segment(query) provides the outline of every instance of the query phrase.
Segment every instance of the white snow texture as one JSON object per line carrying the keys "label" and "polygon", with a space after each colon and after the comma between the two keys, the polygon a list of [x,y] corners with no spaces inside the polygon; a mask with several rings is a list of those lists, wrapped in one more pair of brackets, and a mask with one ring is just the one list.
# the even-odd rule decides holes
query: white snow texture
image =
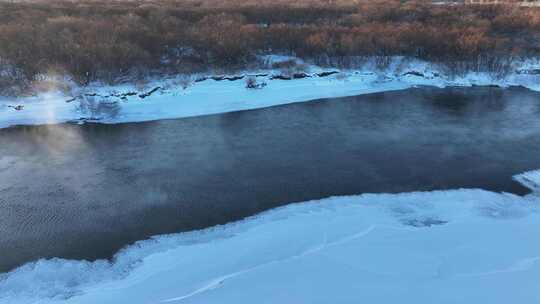
{"label": "white snow texture", "polygon": [[56,259],[38,261],[23,266],[0,277],[0,303],[112,303],[322,303],[538,303],[540,299],[540,244],[537,233],[540,229],[539,197],[540,171],[532,171],[514,177],[535,191],[524,197],[506,193],[497,193],[476,189],[388,194],[368,194],[346,197],[337,197],[285,206],[242,221],[200,231],[160,236],[134,244],[117,254],[112,262],[104,261],[91,262]]}

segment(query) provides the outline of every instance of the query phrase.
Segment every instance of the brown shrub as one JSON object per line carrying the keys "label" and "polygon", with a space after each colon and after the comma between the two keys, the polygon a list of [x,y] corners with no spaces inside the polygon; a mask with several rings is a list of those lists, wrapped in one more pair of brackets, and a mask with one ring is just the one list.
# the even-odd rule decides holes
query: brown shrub
{"label": "brown shrub", "polygon": [[[540,10],[536,8],[521,8],[514,5],[434,5],[429,1],[377,0],[373,1],[337,0],[332,1],[304,0],[292,2],[284,0],[164,0],[159,2],[86,0],[78,1],[51,0],[44,2],[0,2],[0,81],[4,86],[16,83],[27,83],[50,70],[64,71],[82,84],[97,80],[112,81],[142,74],[187,72],[221,68],[235,68],[254,62],[255,55],[267,53],[292,54],[324,64],[346,63],[346,58],[373,56],[379,58],[383,66],[389,56],[402,55],[440,62],[477,62],[479,58],[504,58],[523,55],[538,55],[540,48],[532,37],[540,37]],[[482,62],[497,62],[492,59]]]}

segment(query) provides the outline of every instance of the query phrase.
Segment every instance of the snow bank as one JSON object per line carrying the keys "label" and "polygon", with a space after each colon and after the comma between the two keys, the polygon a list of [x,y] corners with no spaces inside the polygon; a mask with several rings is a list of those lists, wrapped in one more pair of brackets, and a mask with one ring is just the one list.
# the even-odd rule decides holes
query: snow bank
{"label": "snow bank", "polygon": [[[259,108],[288,103],[307,101],[316,99],[357,95],[384,91],[399,90],[421,85],[442,87],[451,86],[492,85],[507,86],[520,85],[540,92],[540,66],[540,62],[532,60],[522,62],[515,67],[515,72],[502,80],[493,78],[486,73],[471,73],[462,77],[454,78],[447,77],[435,67],[425,62],[396,58],[384,72],[376,72],[375,64],[367,64],[361,69],[353,71],[343,71],[337,74],[319,76],[323,69],[312,66],[309,72],[310,77],[290,80],[270,79],[280,71],[255,71],[258,81],[268,83],[263,89],[246,89],[244,79],[233,81],[208,79],[194,83],[185,89],[180,85],[181,79],[163,79],[149,84],[147,89],[141,91],[130,85],[106,86],[91,86],[85,90],[92,94],[97,94],[96,99],[114,103],[119,107],[112,113],[89,113],[75,100],[58,92],[48,93],[33,97],[16,99],[0,98],[0,128],[21,124],[43,124],[97,119],[104,123],[132,122],[185,117]],[[270,56],[267,61],[289,60],[289,57]],[[144,99],[138,96],[153,92]]]}
{"label": "snow bank", "polygon": [[[540,250],[537,234],[540,228],[539,197],[533,194],[525,197],[472,189],[392,194],[370,194],[346,197],[337,197],[285,206],[239,222],[195,232],[154,237],[150,240],[139,242],[119,253],[112,262],[100,261],[94,262],[55,260],[43,260],[23,266],[0,279],[0,303],[134,303],[422,303],[535,303],[539,300]],[[519,174],[516,178],[537,191],[540,179],[538,171]]]}

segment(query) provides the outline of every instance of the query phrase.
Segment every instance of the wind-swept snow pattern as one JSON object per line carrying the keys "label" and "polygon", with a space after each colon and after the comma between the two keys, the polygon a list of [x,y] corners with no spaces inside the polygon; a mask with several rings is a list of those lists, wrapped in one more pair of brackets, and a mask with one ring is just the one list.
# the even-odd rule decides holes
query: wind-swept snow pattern
{"label": "wind-swept snow pattern", "polygon": [[[426,303],[538,303],[540,299],[540,243],[537,235],[540,230],[540,197],[535,193],[523,197],[505,193],[497,193],[476,189],[461,189],[449,191],[418,192],[398,194],[369,194],[345,197],[335,197],[322,200],[288,205],[239,222],[200,231],[162,236],[137,243],[117,254],[113,261],[84,262],[53,259],[28,264],[2,276],[0,280],[0,303],[134,303]],[[540,170],[515,176],[536,192],[540,183]]]}
{"label": "wind-swept snow pattern", "polygon": [[[434,86],[439,87],[485,85],[507,86],[522,86],[536,91],[540,91],[540,61],[530,60],[518,63],[514,68],[514,72],[501,79],[486,73],[471,73],[457,77],[445,76],[445,72],[430,63],[402,58],[396,58],[385,71],[377,70],[374,63],[368,64],[361,69],[341,71],[334,69],[325,70],[315,66],[310,67],[309,73],[301,73],[284,77],[276,70],[246,72],[241,75],[214,77],[203,76],[196,78],[188,85],[178,85],[183,82],[182,77],[157,80],[148,84],[147,89],[138,89],[132,85],[118,85],[114,86],[92,85],[77,94],[92,99],[83,101],[73,96],[54,91],[29,98],[0,98],[0,128],[16,125],[60,123],[70,121],[98,121],[104,123],[134,122],[195,116],[267,107],[277,105],[325,98],[340,97],[411,88],[417,86]],[[257,89],[247,89],[245,79],[250,75],[264,85]],[[291,59],[287,57],[269,56],[272,61]]]}

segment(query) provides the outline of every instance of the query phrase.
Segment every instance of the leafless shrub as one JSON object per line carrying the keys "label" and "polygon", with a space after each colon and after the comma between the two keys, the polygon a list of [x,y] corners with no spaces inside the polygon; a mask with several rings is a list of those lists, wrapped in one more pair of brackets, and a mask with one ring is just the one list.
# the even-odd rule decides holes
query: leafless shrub
{"label": "leafless shrub", "polygon": [[30,87],[29,91],[34,94],[38,94],[42,92],[57,91],[62,93],[68,96],[72,96],[74,90],[76,86],[69,78],[65,73],[61,73],[53,71],[48,72],[50,73],[45,74],[41,74],[37,77],[30,83]]}
{"label": "leafless shrub", "polygon": [[292,77],[296,74],[301,74],[308,73],[309,71],[309,67],[310,66],[305,63],[299,63],[295,62],[294,65],[289,65],[283,66],[280,70],[280,75],[281,75],[285,77]]}
{"label": "leafless shrub", "polygon": [[117,117],[121,109],[119,102],[105,99],[105,98],[98,97],[85,94],[79,98],[78,111],[82,114],[87,116],[87,118],[97,120]]}
{"label": "leafless shrub", "polygon": [[245,87],[248,89],[261,89],[265,87],[267,85],[266,82],[258,82],[256,77],[252,76],[250,76],[246,78],[245,83]]}
{"label": "leafless shrub", "polygon": [[376,56],[375,59],[375,66],[377,70],[382,71],[387,70],[390,65],[392,61],[392,57],[388,56]]}
{"label": "leafless shrub", "polygon": [[278,62],[274,62],[271,67],[274,69],[291,69],[297,66],[297,61],[294,59],[291,59],[287,60]]}
{"label": "leafless shrub", "polygon": [[192,85],[194,81],[193,76],[189,75],[180,75],[176,83],[184,90],[191,86]]}
{"label": "leafless shrub", "polygon": [[[104,0],[51,0],[47,1],[0,1],[0,90],[12,90],[14,81],[22,89],[53,68],[70,75],[75,82],[84,86],[93,81],[114,82],[134,74],[190,73],[214,70],[237,70],[250,65],[258,55],[270,53],[289,54],[326,66],[358,65],[356,58],[376,58],[377,67],[382,70],[387,68],[392,56],[406,56],[439,63],[473,68],[479,57],[536,56],[540,54],[536,37],[540,35],[540,8],[521,8],[514,5],[434,5],[429,1],[407,1],[391,0],[369,1],[343,0],[333,1],[303,0],[291,2],[284,0],[171,0],[154,3],[142,3],[138,1],[116,1],[112,4]],[[293,59],[272,65],[286,74],[305,72]],[[488,63],[493,71],[504,71],[505,63]]]}
{"label": "leafless shrub", "polygon": [[176,78],[167,82],[166,82],[162,85],[164,90],[173,90],[178,88],[182,88],[182,90],[186,90],[188,88],[194,83],[195,79],[192,75],[182,74]]}
{"label": "leafless shrub", "polygon": [[148,90],[149,86],[149,83],[147,79],[143,78],[136,80],[135,84],[134,84],[137,91],[142,92]]}

